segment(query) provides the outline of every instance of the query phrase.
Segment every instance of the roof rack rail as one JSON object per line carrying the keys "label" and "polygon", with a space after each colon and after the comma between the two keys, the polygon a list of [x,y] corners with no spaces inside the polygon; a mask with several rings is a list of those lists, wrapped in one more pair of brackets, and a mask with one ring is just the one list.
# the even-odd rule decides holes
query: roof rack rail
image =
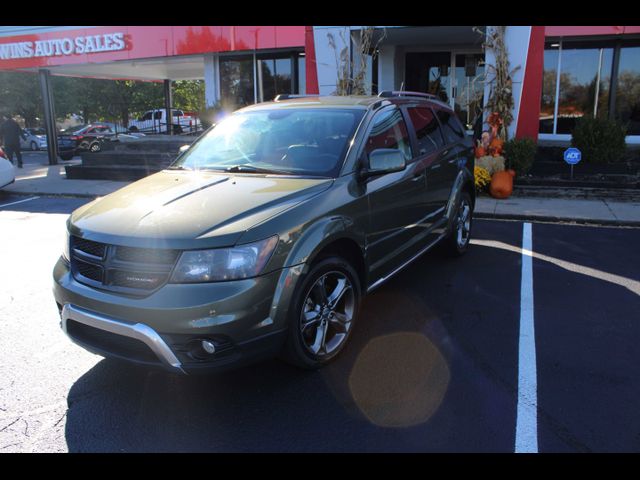
{"label": "roof rack rail", "polygon": [[379,93],[378,97],[382,98],[397,97],[405,96],[412,97],[419,97],[433,99],[439,98],[435,95],[421,92],[409,91],[396,91],[386,90]]}
{"label": "roof rack rail", "polygon": [[278,94],[274,99],[275,102],[281,101],[283,100],[299,98],[316,97],[319,95],[315,94],[311,95],[299,94]]}

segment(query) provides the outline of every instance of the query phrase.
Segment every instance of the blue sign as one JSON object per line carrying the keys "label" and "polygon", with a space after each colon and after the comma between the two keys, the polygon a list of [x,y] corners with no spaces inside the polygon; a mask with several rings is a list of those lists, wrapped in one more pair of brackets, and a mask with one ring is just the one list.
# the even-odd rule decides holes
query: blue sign
{"label": "blue sign", "polygon": [[575,165],[581,161],[581,153],[579,149],[571,147],[573,148],[568,148],[564,153],[564,158],[565,162],[571,165]]}

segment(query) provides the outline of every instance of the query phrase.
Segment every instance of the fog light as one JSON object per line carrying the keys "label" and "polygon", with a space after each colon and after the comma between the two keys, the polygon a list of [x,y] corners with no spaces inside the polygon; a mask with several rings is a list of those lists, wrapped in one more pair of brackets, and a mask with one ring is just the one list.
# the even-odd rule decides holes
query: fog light
{"label": "fog light", "polygon": [[208,340],[202,340],[201,345],[202,349],[207,353],[210,354],[214,354],[216,350],[215,348],[215,344],[212,342]]}

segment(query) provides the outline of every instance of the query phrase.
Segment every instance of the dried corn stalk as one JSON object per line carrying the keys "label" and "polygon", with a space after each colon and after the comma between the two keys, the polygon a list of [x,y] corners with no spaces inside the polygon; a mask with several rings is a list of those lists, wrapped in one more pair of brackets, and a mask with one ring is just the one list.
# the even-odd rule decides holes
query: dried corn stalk
{"label": "dried corn stalk", "polygon": [[490,86],[490,93],[485,108],[489,113],[497,112],[500,116],[503,122],[498,131],[498,135],[502,140],[506,141],[508,128],[513,120],[513,110],[514,106],[513,91],[513,74],[520,69],[520,65],[511,70],[505,40],[506,26],[497,26],[493,27],[487,27],[487,34],[483,47],[492,50],[495,60],[495,65],[486,64],[486,81]]}
{"label": "dried corn stalk", "polygon": [[371,54],[373,60],[377,55],[377,47],[384,38],[386,33],[373,45],[373,38],[375,30],[375,26],[368,26],[362,28],[359,36],[351,34],[351,42],[355,52],[358,52],[356,62],[351,58],[348,45],[346,38],[346,33],[347,29],[343,30],[340,35],[345,46],[339,52],[332,32],[327,34],[329,46],[335,51],[337,79],[335,95],[343,96],[348,95],[367,95],[366,87],[367,55]]}

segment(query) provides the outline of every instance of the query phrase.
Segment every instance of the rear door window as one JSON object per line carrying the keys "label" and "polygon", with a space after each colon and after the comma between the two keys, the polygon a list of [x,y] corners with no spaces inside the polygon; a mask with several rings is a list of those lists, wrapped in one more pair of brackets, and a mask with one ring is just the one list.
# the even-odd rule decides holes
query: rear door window
{"label": "rear door window", "polygon": [[454,143],[464,139],[464,130],[454,114],[444,109],[437,109],[437,115],[442,127],[444,137],[447,144]]}
{"label": "rear door window", "polygon": [[408,107],[408,112],[412,123],[415,130],[418,144],[419,155],[423,155],[431,153],[442,147],[444,143],[441,131],[437,120],[432,110],[428,107]]}

